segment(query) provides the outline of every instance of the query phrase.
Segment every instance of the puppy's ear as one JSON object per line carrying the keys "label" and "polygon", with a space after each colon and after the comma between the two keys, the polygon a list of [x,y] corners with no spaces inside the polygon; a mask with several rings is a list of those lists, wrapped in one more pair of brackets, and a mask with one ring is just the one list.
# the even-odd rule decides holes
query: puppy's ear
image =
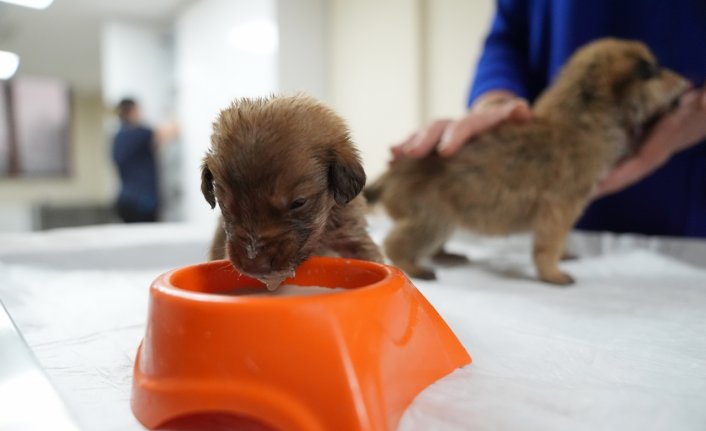
{"label": "puppy's ear", "polygon": [[332,193],[337,204],[341,205],[345,205],[358,195],[362,190],[366,181],[366,176],[357,153],[350,143],[346,142],[345,144],[339,145],[331,150],[329,154],[328,176],[329,184],[329,188]]}
{"label": "puppy's ear", "polygon": [[213,180],[213,176],[205,160],[202,165],[201,178],[201,190],[206,200],[210,205],[211,209],[215,208],[216,203],[215,198]]}

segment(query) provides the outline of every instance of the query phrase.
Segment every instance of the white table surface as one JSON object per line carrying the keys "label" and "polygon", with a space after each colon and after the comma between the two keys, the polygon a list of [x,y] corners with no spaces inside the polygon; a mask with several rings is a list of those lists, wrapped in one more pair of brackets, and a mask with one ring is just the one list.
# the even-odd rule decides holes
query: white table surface
{"label": "white table surface", "polygon": [[[450,250],[466,252],[474,263],[456,268],[438,268],[439,282],[414,282],[450,325],[474,359],[473,364],[451,374],[424,390],[403,416],[399,429],[404,431],[517,430],[706,430],[706,242],[629,236],[574,234],[569,244],[583,258],[562,264],[579,282],[571,288],[555,288],[536,282],[529,256],[529,237],[483,239],[460,233],[451,241]],[[180,225],[107,226],[26,234],[0,234],[0,296],[39,360],[85,430],[142,430],[129,409],[131,373],[136,348],[143,335],[149,283],[162,271],[204,260],[211,229]],[[370,223],[375,238],[379,240],[389,226],[387,219],[375,216]]]}

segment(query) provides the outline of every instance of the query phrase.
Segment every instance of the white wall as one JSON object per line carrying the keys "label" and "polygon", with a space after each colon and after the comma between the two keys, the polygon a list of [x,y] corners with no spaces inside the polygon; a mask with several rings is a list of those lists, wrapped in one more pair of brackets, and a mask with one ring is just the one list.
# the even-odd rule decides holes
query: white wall
{"label": "white wall", "polygon": [[424,111],[425,122],[438,117],[456,117],[464,111],[476,62],[481,53],[482,44],[490,26],[495,7],[495,0],[426,0],[424,8],[426,28],[425,35],[425,83],[426,103]]}
{"label": "white wall", "polygon": [[421,34],[420,0],[329,0],[328,23],[329,43],[330,91],[332,106],[349,122],[353,137],[361,151],[368,176],[373,179],[385,168],[388,158],[388,147],[408,133],[420,123],[422,113],[421,56],[419,39]]}
{"label": "white wall", "polygon": [[[441,116],[457,116],[463,112],[474,66],[494,8],[494,0],[268,0],[255,2],[247,0],[198,0],[188,4],[180,13],[174,25],[174,56],[176,97],[182,144],[182,163],[183,215],[187,221],[213,223],[215,215],[208,207],[200,192],[200,163],[209,144],[212,123],[218,112],[238,97],[305,91],[330,103],[349,123],[353,136],[361,151],[368,176],[373,179],[385,169],[389,156],[389,147],[432,119]],[[230,41],[233,30],[254,23],[276,25],[279,32],[275,46],[260,43],[268,37],[251,36],[249,40]],[[156,46],[153,42],[142,41],[145,46]],[[130,45],[139,42],[123,38]],[[125,80],[128,72],[120,72]],[[149,39],[149,32],[141,38]]]}
{"label": "white wall", "polygon": [[91,203],[108,204],[112,201],[115,188],[113,169],[111,164],[108,142],[103,132],[103,106],[99,95],[76,94],[72,99],[71,148],[70,176],[64,178],[34,179],[0,179],[0,230],[27,230],[31,228],[32,207],[40,203],[63,204],[80,204]]}
{"label": "white wall", "polygon": [[349,121],[355,139],[361,150],[369,179],[378,176],[385,168],[389,159],[389,147],[402,140],[419,127],[438,117],[454,117],[463,113],[473,70],[494,9],[494,0],[329,0],[327,16],[329,39],[329,92],[333,106]]}
{"label": "white wall", "polygon": [[11,202],[3,202],[0,206],[0,232],[27,232],[33,230],[34,226],[34,211],[31,205]]}
{"label": "white wall", "polygon": [[[217,212],[210,210],[200,191],[200,163],[210,143],[212,123],[220,110],[228,106],[235,98],[249,96],[265,96],[275,93],[290,93],[302,91],[325,100],[327,96],[325,14],[326,0],[266,0],[255,2],[247,0],[200,0],[189,5],[177,18],[175,26],[175,58],[179,122],[181,126],[183,149],[183,169],[184,215],[187,221],[213,224]],[[275,29],[273,43],[267,43],[273,35],[267,29]]]}
{"label": "white wall", "polygon": [[171,44],[167,33],[160,26],[114,21],[103,25],[101,31],[101,71],[103,98],[107,107],[115,106],[123,97],[132,97],[138,100],[145,121],[149,124],[155,124],[167,120],[172,111],[173,101],[171,96],[172,84]]}
{"label": "white wall", "polygon": [[[219,111],[227,106],[236,97],[266,95],[276,91],[278,73],[276,51],[249,52],[238,48],[229,43],[229,37],[237,26],[252,23],[276,23],[276,5],[274,0],[251,1],[247,0],[200,0],[189,5],[178,17],[175,24],[175,63],[177,92],[177,106],[183,146],[183,193],[184,217],[189,221],[215,225],[215,211],[211,211],[200,192],[200,163],[209,145],[211,125]],[[234,41],[237,45],[243,41]]]}
{"label": "white wall", "polygon": [[[454,116],[463,112],[471,74],[493,11],[494,0],[195,0],[186,5],[174,22],[174,59],[170,59],[163,30],[158,27],[128,24],[124,22],[112,23],[104,29],[104,54],[105,99],[111,104],[126,93],[149,94],[143,101],[145,115],[158,121],[169,115],[169,99],[174,99],[173,88],[179,89],[176,98],[183,143],[182,158],[185,219],[211,223],[214,216],[200,194],[199,164],[209,144],[211,124],[217,113],[235,97],[304,90],[327,101],[349,121],[354,137],[361,148],[369,177],[374,178],[386,167],[388,147],[431,119],[440,116]],[[37,202],[110,203],[116,190],[114,171],[109,158],[109,138],[102,129],[106,109],[98,94],[80,94],[74,100],[73,172],[71,178],[58,180],[0,180],[0,225],[24,226],[29,209]],[[237,24],[263,19],[279,23],[279,49],[266,55],[240,51],[228,43],[228,32]],[[173,63],[177,80],[170,85],[169,67]],[[151,56],[159,61],[144,63]]]}
{"label": "white wall", "polygon": [[[474,65],[494,7],[494,0],[273,0],[255,2],[244,0],[199,0],[189,5],[177,19],[175,27],[175,58],[178,94],[179,117],[182,128],[184,172],[183,179],[186,220],[213,223],[213,217],[200,193],[200,162],[209,144],[211,124],[217,113],[236,97],[303,90],[330,103],[349,123],[353,136],[361,151],[368,176],[373,179],[385,169],[389,156],[389,147],[432,119],[441,116],[457,116],[463,112]],[[279,30],[278,47],[269,53],[244,52],[228,44],[228,32],[237,25],[262,19],[276,22]]]}
{"label": "white wall", "polygon": [[[151,127],[156,128],[175,120],[173,46],[171,31],[158,24],[150,24],[122,21],[111,21],[101,27],[101,61],[103,99],[106,106],[112,109],[123,97],[134,97],[140,106],[143,121]],[[157,156],[157,169],[160,187],[161,203],[160,216],[162,220],[174,221],[181,219],[181,209],[179,198],[181,183],[179,172],[181,168],[179,141],[175,139],[166,146],[159,146]],[[118,126],[117,117],[113,114],[107,124],[107,135],[112,137]]]}
{"label": "white wall", "polygon": [[324,101],[330,101],[329,86],[329,72],[327,56],[328,43],[326,23],[327,0],[277,0],[277,20],[279,27],[278,73],[278,92],[289,93],[303,91]]}

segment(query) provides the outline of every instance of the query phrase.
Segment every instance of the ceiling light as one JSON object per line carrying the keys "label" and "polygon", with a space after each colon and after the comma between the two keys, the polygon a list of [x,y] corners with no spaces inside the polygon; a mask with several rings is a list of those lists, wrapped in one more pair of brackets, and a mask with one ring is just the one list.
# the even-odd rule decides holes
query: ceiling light
{"label": "ceiling light", "polygon": [[254,20],[233,27],[227,34],[227,40],[230,45],[237,50],[252,54],[265,56],[274,54],[277,51],[279,39],[277,26],[272,20]]}
{"label": "ceiling light", "polygon": [[44,9],[48,7],[48,6],[52,4],[53,0],[0,0],[0,2],[8,3],[31,8],[38,9]]}
{"label": "ceiling light", "polygon": [[0,80],[8,79],[14,75],[18,67],[19,63],[19,58],[17,54],[10,52],[4,51],[0,51]]}

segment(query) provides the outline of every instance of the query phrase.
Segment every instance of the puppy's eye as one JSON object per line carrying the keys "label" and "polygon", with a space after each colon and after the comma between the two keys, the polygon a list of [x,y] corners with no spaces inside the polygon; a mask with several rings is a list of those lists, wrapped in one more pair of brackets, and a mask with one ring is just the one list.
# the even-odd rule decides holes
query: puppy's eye
{"label": "puppy's eye", "polygon": [[636,65],[635,70],[635,75],[642,80],[648,80],[656,77],[660,74],[661,68],[658,64],[655,64],[641,58]]}
{"label": "puppy's eye", "polygon": [[290,210],[295,210],[305,205],[306,201],[306,199],[304,198],[299,198],[293,201],[292,201],[289,207]]}

